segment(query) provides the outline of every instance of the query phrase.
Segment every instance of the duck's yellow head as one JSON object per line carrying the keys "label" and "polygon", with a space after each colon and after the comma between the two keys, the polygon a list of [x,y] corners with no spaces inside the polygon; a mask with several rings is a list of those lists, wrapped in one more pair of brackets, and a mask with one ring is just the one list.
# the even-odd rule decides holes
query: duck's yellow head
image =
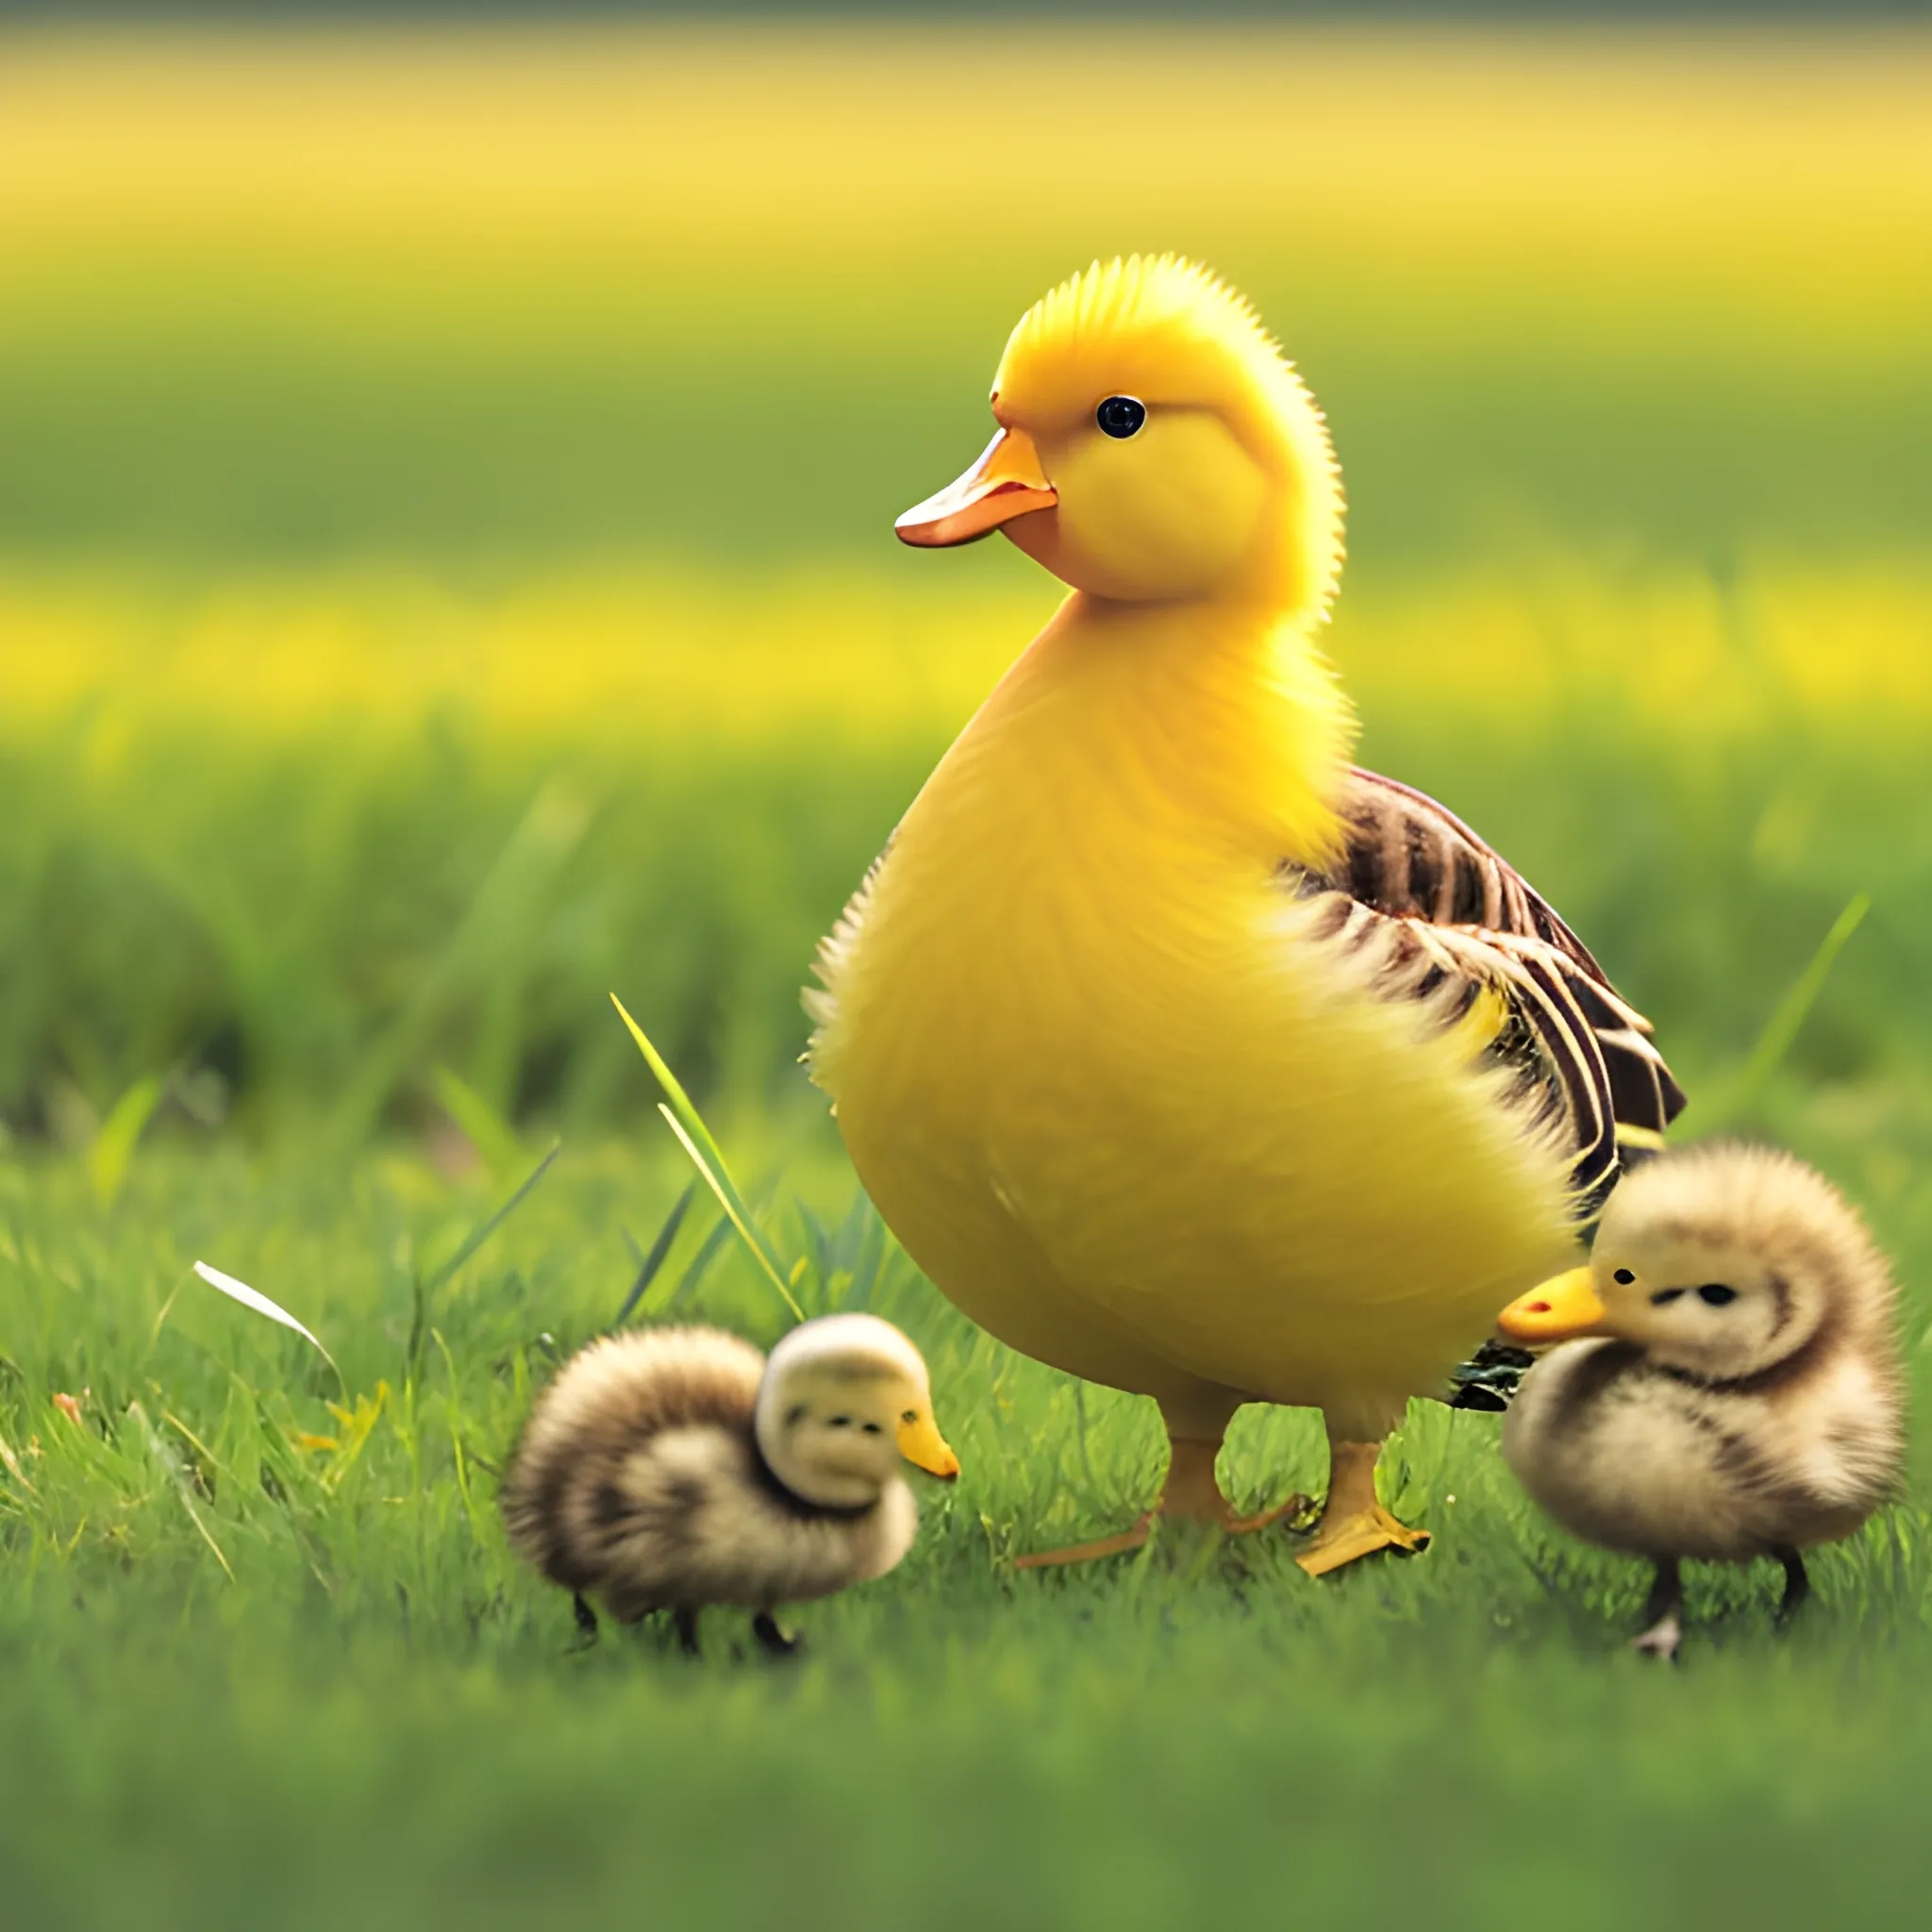
{"label": "duck's yellow head", "polygon": [[1054,290],[1024,316],[1007,343],[991,401],[1000,429],[980,459],[955,483],[898,519],[897,533],[909,544],[945,547],[998,529],[1066,583],[1098,597],[1134,602],[1253,595],[1312,615],[1331,598],[1341,558],[1341,490],[1325,427],[1309,393],[1247,302],[1204,268],[1176,257],[1131,257],[1095,265]]}

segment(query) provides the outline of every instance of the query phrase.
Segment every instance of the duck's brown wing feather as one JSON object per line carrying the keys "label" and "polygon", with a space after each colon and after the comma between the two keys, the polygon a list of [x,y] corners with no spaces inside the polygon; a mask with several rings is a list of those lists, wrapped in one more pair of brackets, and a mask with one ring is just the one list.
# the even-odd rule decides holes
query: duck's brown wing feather
{"label": "duck's brown wing feather", "polygon": [[1650,1023],[1620,998],[1590,951],[1547,903],[1472,829],[1424,793],[1374,773],[1351,768],[1340,810],[1348,833],[1342,857],[1324,874],[1291,869],[1298,891],[1335,897],[1328,929],[1344,946],[1378,948],[1387,990],[1399,996],[1437,1000],[1452,1014],[1487,986],[1503,993],[1509,1018],[1489,1053],[1519,1074],[1526,1101],[1541,1119],[1560,1116],[1574,1154],[1574,1176],[1582,1214],[1592,1219],[1625,1161],[1655,1151],[1685,1099],[1651,1038]]}

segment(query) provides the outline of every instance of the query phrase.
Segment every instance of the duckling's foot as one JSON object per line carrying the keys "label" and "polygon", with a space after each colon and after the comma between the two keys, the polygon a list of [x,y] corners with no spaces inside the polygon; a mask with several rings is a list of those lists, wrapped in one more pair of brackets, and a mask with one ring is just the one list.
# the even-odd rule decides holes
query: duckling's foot
{"label": "duckling's foot", "polygon": [[578,1635],[577,1648],[589,1648],[597,1642],[599,1635],[599,1623],[593,1607],[581,1593],[574,1593],[573,1600],[574,1616]]}
{"label": "duckling's foot", "polygon": [[1657,1657],[1673,1663],[1677,1662],[1682,1640],[1682,1630],[1678,1612],[1674,1609],[1632,1641],[1631,1648],[1640,1655]]}
{"label": "duckling's foot", "polygon": [[1309,1575],[1321,1575],[1383,1549],[1414,1555],[1428,1547],[1430,1533],[1406,1525],[1381,1506],[1374,1493],[1374,1475],[1380,1444],[1332,1441],[1330,1488],[1327,1503],[1311,1544],[1295,1558],[1298,1565]]}
{"label": "duckling's foot", "polygon": [[803,1639],[794,1633],[787,1633],[769,1611],[759,1611],[753,1617],[751,1628],[755,1640],[767,1654],[778,1657],[792,1657],[802,1648]]}
{"label": "duckling's foot", "polygon": [[694,1657],[703,1656],[699,1638],[698,1610],[691,1606],[680,1606],[674,1610],[674,1624],[680,1650],[685,1656]]}
{"label": "duckling's foot", "polygon": [[1153,1513],[1148,1511],[1131,1528],[1120,1534],[1055,1551],[1037,1553],[1016,1558],[1015,1569],[1026,1570],[1066,1566],[1124,1554],[1143,1546],[1151,1534]]}
{"label": "duckling's foot", "polygon": [[1784,1569],[1785,1588],[1775,1614],[1775,1624],[1780,1629],[1784,1628],[1810,1593],[1810,1584],[1802,1555],[1797,1549],[1788,1547],[1773,1552]]}
{"label": "duckling's foot", "polygon": [[1657,1560],[1653,1585],[1643,1614],[1647,1627],[1632,1642],[1632,1647],[1639,1655],[1658,1657],[1674,1663],[1677,1661],[1682,1640],[1681,1613],[1683,1605],[1681,1577],[1678,1563],[1674,1557]]}

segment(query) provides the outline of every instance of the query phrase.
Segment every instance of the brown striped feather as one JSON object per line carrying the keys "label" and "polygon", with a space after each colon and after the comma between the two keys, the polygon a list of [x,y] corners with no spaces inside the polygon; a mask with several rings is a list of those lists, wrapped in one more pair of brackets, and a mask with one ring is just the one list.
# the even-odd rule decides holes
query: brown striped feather
{"label": "brown striped feather", "polygon": [[[1573,1178],[1586,1215],[1594,1215],[1630,1157],[1654,1150],[1685,1099],[1651,1039],[1650,1023],[1620,998],[1590,951],[1548,904],[1475,832],[1425,794],[1378,774],[1352,767],[1340,808],[1349,835],[1343,858],[1328,873],[1286,872],[1296,892],[1324,898],[1317,931],[1353,953],[1381,943],[1377,980],[1389,996],[1429,1000],[1453,1021],[1487,984],[1503,992],[1510,1018],[1488,1053],[1519,1075],[1518,1103],[1535,1125],[1561,1118],[1573,1149]],[[1443,991],[1452,977],[1467,987],[1460,1000]]]}

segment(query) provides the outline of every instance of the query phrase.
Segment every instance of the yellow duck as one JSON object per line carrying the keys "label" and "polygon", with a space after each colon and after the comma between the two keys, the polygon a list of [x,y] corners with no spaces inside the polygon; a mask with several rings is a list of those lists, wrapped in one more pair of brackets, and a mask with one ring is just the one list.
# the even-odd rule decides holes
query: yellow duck
{"label": "yellow duck", "polygon": [[[1577,1228],[1616,1176],[1620,1147],[1654,1148],[1682,1099],[1635,1013],[1557,915],[1469,828],[1416,791],[1349,765],[1353,715],[1317,642],[1342,559],[1341,486],[1322,415],[1250,307],[1203,268],[1174,257],[1132,258],[1096,265],[1052,291],[1018,323],[995,377],[992,442],[959,480],[898,520],[904,541],[936,548],[1000,530],[1072,591],[941,761],[822,951],[810,1059],[864,1186],[908,1253],[959,1308],[1014,1348],[1081,1377],[1156,1398],[1173,1447],[1159,1510],[1242,1528],[1218,1489],[1214,1463],[1229,1420],[1248,1401],[1321,1407],[1332,1450],[1327,1508],[1302,1566],[1316,1574],[1374,1550],[1426,1542],[1376,1502],[1378,1447],[1413,1394],[1436,1392],[1507,1302],[1574,1257]],[[1148,1536],[1147,1517],[1123,1534],[1027,1559],[1064,1562],[1132,1548]]]}

